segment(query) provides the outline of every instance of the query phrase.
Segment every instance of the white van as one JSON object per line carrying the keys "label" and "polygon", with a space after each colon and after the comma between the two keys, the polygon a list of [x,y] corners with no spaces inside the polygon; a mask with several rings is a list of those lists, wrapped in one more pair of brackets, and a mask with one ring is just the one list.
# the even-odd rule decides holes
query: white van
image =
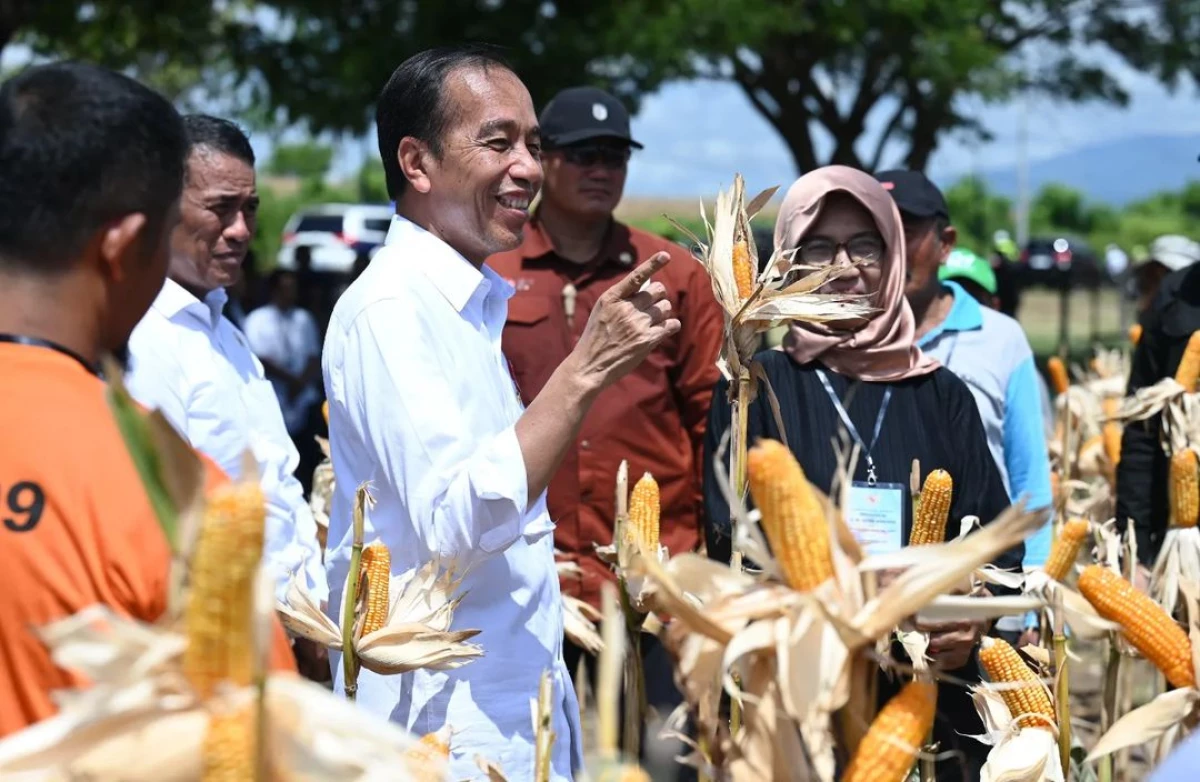
{"label": "white van", "polygon": [[278,266],[287,269],[295,269],[296,248],[307,247],[311,254],[311,270],[319,272],[350,272],[360,252],[370,258],[384,242],[394,211],[391,205],[359,204],[324,204],[307,207],[292,215],[285,225],[282,244],[277,260]]}

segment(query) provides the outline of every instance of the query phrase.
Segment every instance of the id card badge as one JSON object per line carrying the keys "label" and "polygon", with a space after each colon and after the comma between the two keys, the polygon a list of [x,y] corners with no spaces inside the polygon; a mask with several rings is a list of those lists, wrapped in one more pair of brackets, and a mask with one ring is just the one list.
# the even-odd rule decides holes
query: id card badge
{"label": "id card badge", "polygon": [[848,495],[848,504],[844,511],[844,518],[850,530],[866,555],[870,556],[895,552],[901,549],[906,491],[904,485],[897,483],[877,483],[873,485],[855,480],[851,485]]}

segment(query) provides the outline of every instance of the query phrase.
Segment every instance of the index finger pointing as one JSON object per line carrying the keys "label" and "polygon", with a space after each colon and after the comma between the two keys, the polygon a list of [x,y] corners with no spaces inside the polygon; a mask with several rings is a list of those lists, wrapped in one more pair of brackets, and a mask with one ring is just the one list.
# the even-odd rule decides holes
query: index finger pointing
{"label": "index finger pointing", "polygon": [[660,251],[652,256],[611,289],[618,298],[627,299],[637,294],[654,273],[661,269],[669,262],[670,256],[664,251]]}

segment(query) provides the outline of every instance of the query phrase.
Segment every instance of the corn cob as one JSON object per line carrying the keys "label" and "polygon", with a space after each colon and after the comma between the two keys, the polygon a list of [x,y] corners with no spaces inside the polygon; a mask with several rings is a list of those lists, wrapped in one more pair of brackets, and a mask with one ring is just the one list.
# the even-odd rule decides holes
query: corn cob
{"label": "corn cob", "polygon": [[906,778],[933,723],[937,692],[936,685],[929,681],[912,680],[881,709],[852,757],[842,782],[901,782]]}
{"label": "corn cob", "polygon": [[631,493],[629,515],[629,531],[643,551],[648,553],[657,552],[660,538],[660,498],[658,484],[648,471],[635,485]]}
{"label": "corn cob", "polygon": [[752,497],[761,513],[761,522],[771,548],[789,586],[799,591],[810,591],[833,576],[830,530],[824,511],[802,469],[789,449],[777,441],[764,439],[749,450],[747,461],[748,480]]}
{"label": "corn cob", "polygon": [[753,293],[754,275],[747,241],[743,239],[736,242],[733,248],[733,265],[734,277],[738,292],[739,299],[745,300]]}
{"label": "corn cob", "polygon": [[1123,436],[1123,429],[1121,425],[1113,421],[1109,421],[1103,425],[1104,449],[1109,462],[1114,468],[1118,465],[1120,460],[1122,440]]}
{"label": "corn cob", "polygon": [[1037,676],[1025,663],[1011,645],[1001,639],[984,636],[980,642],[979,660],[990,681],[999,684],[1029,682],[1029,687],[1001,689],[1000,693],[1013,718],[1023,715],[1018,723],[1022,727],[1053,727],[1055,723],[1055,713],[1048,692]]}
{"label": "corn cob", "polygon": [[205,733],[202,750],[202,765],[201,782],[245,782],[256,778],[255,769],[256,756],[255,749],[256,740],[255,709],[251,703],[235,711],[217,712],[211,714]]}
{"label": "corn cob", "polygon": [[329,423],[329,404],[327,400],[322,404],[322,413],[324,421],[327,428]]}
{"label": "corn cob", "polygon": [[1090,526],[1087,520],[1079,518],[1074,518],[1063,524],[1055,539],[1049,555],[1043,568],[1045,573],[1057,581],[1063,581],[1066,577],[1076,560],[1083,541],[1088,533]]}
{"label": "corn cob", "polygon": [[1123,636],[1145,657],[1157,666],[1176,688],[1195,687],[1196,679],[1188,636],[1158,603],[1137,589],[1125,579],[1101,565],[1089,565],[1082,573],[1078,582],[1079,590],[1101,616],[1121,625]]}
{"label": "corn cob", "polygon": [[1132,345],[1136,347],[1140,341],[1143,331],[1143,327],[1139,324],[1136,323],[1130,326],[1128,333],[1129,340]]}
{"label": "corn cob", "polygon": [[1200,330],[1194,332],[1189,339],[1182,358],[1176,372],[1175,379],[1181,385],[1190,393],[1195,393],[1197,381],[1200,376]]}
{"label": "corn cob", "polygon": [[1173,454],[1170,463],[1169,477],[1170,481],[1170,526],[1185,528],[1195,527],[1200,513],[1200,485],[1198,476],[1197,454],[1190,448],[1185,448]]}
{"label": "corn cob", "polygon": [[183,658],[183,672],[201,698],[209,697],[219,682],[226,681],[235,686],[251,685],[254,664],[252,635],[254,582],[262,555],[265,517],[265,500],[257,482],[248,481],[220,487],[212,493],[205,508],[190,568],[191,584],[186,611],[186,633],[188,641]]}
{"label": "corn cob", "polygon": [[1052,502],[1055,510],[1062,506],[1064,499],[1061,475],[1057,470],[1052,470],[1050,477]]}
{"label": "corn cob", "polygon": [[953,491],[953,481],[949,473],[944,470],[938,469],[929,473],[925,480],[920,496],[909,539],[910,546],[944,543]]}
{"label": "corn cob", "polygon": [[439,759],[443,761],[449,758],[450,750],[450,732],[443,729],[434,732],[428,733],[421,737],[419,741],[405,752],[404,757],[411,764],[424,764]]}
{"label": "corn cob", "polygon": [[391,572],[390,553],[386,545],[377,540],[362,550],[362,571],[366,574],[367,593],[367,605],[360,636],[364,636],[381,628],[385,625],[388,617],[390,604],[389,587]]}
{"label": "corn cob", "polygon": [[1047,363],[1047,367],[1051,382],[1052,387],[1056,395],[1060,395],[1066,393],[1069,387],[1069,379],[1066,367],[1062,359],[1057,356],[1052,356]]}

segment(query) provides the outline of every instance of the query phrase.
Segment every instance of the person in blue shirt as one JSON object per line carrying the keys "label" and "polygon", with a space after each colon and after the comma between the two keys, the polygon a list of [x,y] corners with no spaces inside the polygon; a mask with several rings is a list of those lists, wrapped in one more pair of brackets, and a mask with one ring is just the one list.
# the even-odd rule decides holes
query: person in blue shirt
{"label": "person in blue shirt", "polygon": [[[876,175],[897,204],[904,225],[908,271],[905,295],[915,316],[917,345],[966,382],[976,400],[989,445],[1011,499],[1025,498],[1027,508],[1051,507],[1050,471],[1042,402],[1033,353],[1023,330],[1015,320],[983,304],[968,292],[967,286],[995,296],[996,277],[986,262],[954,253],[957,238],[943,194],[924,174],[914,171],[889,171]],[[1026,570],[1044,565],[1052,541],[1048,516],[1047,523],[1026,542],[1023,564]],[[1001,635],[1020,635],[1023,626],[1019,617],[1004,617],[995,624]],[[1024,627],[1030,628],[1032,616],[1027,616]]]}

